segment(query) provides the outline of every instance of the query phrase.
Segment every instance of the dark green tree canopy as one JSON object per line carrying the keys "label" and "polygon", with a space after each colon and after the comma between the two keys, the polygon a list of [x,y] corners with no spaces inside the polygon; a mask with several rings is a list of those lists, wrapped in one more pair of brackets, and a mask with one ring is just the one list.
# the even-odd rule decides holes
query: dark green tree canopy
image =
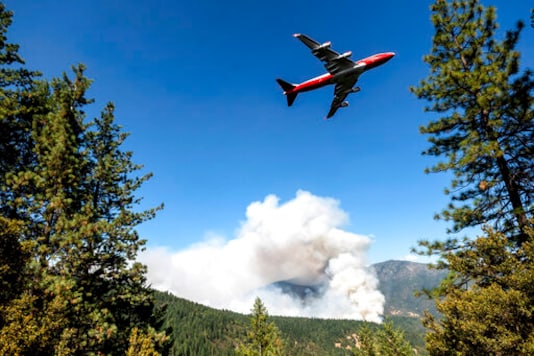
{"label": "dark green tree canopy", "polygon": [[453,354],[472,355],[530,355],[534,353],[534,286],[532,282],[534,271],[534,230],[527,229],[528,240],[517,250],[511,250],[509,241],[505,235],[488,228],[483,236],[467,242],[462,250],[448,252],[442,256],[447,262],[451,272],[450,278],[442,283],[440,294],[442,298],[437,301],[437,307],[442,316],[440,320],[426,313],[424,324],[430,331],[427,335],[427,348],[432,355],[449,355]]}
{"label": "dark green tree canopy", "polygon": [[128,350],[154,350],[163,346],[164,335],[156,332],[152,292],[146,284],[145,267],[134,260],[145,242],[136,233],[135,226],[153,217],[160,207],[143,211],[136,210],[139,200],[135,195],[140,186],[150,178],[150,174],[138,176],[141,166],[132,163],[132,152],[122,150],[122,145],[127,136],[115,122],[113,104],[107,104],[99,117],[87,122],[84,110],[93,101],[85,96],[92,82],[84,75],[84,65],[73,66],[73,76],[64,75],[49,81],[38,78],[37,74],[23,69],[23,59],[17,54],[18,46],[7,43],[6,34],[13,15],[0,3],[0,226],[0,259],[1,285],[10,287],[0,293],[0,353],[29,355],[50,354],[123,354]]}
{"label": "dark green tree canopy", "polygon": [[430,148],[423,153],[446,159],[431,168],[430,172],[450,171],[455,175],[448,193],[453,201],[438,217],[453,222],[452,232],[457,232],[467,227],[483,226],[484,234],[477,238],[449,239],[444,242],[419,242],[430,254],[439,254],[438,267],[449,269],[449,277],[429,295],[435,298],[438,311],[442,314],[438,320],[428,313],[423,320],[429,331],[427,335],[427,348],[432,355],[520,355],[533,354],[534,297],[531,278],[532,271],[534,175],[534,77],[530,70],[520,70],[520,53],[516,48],[524,25],[519,21],[515,29],[505,32],[502,39],[497,38],[496,8],[482,6],[478,0],[436,0],[431,7],[435,31],[431,53],[423,59],[430,65],[430,74],[413,91],[418,97],[430,101],[426,110],[435,112],[439,118],[421,128],[421,132],[429,135]]}
{"label": "dark green tree canopy", "polygon": [[350,340],[346,348],[350,349],[353,356],[411,356],[416,355],[416,352],[405,338],[403,331],[394,326],[392,320],[387,320],[379,327],[371,327],[372,323],[364,322],[348,340]]}
{"label": "dark green tree canopy", "polygon": [[[7,37],[7,31],[12,22],[12,12],[7,10],[4,4],[0,2],[0,128],[0,151],[2,155],[0,162],[0,183],[4,179],[7,172],[18,169],[29,164],[35,159],[30,134],[32,123],[32,115],[41,109],[39,98],[35,95],[36,85],[35,79],[39,76],[39,73],[27,70],[24,66],[24,61],[18,53],[19,46],[8,42]],[[14,212],[10,210],[9,202],[13,200],[12,192],[5,190],[0,190],[0,209],[4,215],[14,218]]]}
{"label": "dark green tree canopy", "polygon": [[503,39],[497,39],[496,9],[492,7],[485,8],[476,0],[437,0],[431,7],[435,31],[431,53],[423,58],[430,65],[430,74],[418,87],[410,88],[417,96],[430,102],[426,110],[438,113],[438,119],[421,128],[421,132],[429,135],[430,148],[424,154],[447,158],[431,168],[429,172],[452,171],[455,177],[447,194],[451,195],[452,203],[437,217],[454,222],[451,231],[458,232],[464,228],[490,223],[520,243],[524,241],[526,228],[534,210],[534,77],[530,70],[520,71],[520,53],[515,49],[524,25],[519,21],[516,28],[506,32]]}
{"label": "dark green tree canopy", "polygon": [[248,339],[246,343],[240,345],[236,351],[239,355],[254,356],[258,356],[279,355],[283,354],[283,346],[280,333],[274,322],[270,321],[267,309],[259,297],[257,297],[251,311],[252,313],[250,319],[250,328],[248,332]]}

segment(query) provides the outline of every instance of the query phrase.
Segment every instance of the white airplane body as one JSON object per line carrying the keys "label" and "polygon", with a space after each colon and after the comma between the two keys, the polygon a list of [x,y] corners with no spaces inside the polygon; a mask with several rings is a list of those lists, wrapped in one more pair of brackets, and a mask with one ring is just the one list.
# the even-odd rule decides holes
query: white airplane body
{"label": "white airplane body", "polygon": [[376,67],[390,60],[396,54],[392,52],[379,53],[363,59],[356,61],[349,59],[353,52],[349,51],[342,54],[335,51],[330,48],[332,42],[326,42],[321,44],[303,34],[297,34],[293,35],[300,40],[311,49],[312,54],[322,61],[328,72],[299,84],[293,84],[277,78],[277,81],[284,91],[284,93],[287,97],[288,106],[291,106],[299,93],[316,89],[331,84],[335,84],[334,97],[329,111],[326,117],[327,119],[332,117],[340,107],[345,107],[349,104],[345,99],[350,93],[354,93],[360,91],[360,87],[354,87],[360,75],[366,71]]}

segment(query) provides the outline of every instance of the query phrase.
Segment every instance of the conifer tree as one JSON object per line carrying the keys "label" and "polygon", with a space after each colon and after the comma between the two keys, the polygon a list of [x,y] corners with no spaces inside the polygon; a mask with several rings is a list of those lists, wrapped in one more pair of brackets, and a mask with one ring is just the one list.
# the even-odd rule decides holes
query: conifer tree
{"label": "conifer tree", "polygon": [[[25,69],[23,60],[18,53],[18,45],[7,42],[7,30],[12,22],[12,13],[5,8],[4,4],[0,2],[0,137],[0,188],[4,187],[7,174],[30,164],[34,159],[30,134],[32,123],[31,115],[34,110],[34,103],[38,100],[34,88],[34,80],[40,74]],[[7,189],[0,189],[0,296],[0,303],[6,303],[19,292],[23,275],[25,260],[25,248],[21,244],[18,238],[24,228],[12,206],[14,197],[11,191]]]}
{"label": "conifer tree", "polygon": [[485,234],[474,240],[468,240],[461,251],[448,252],[442,256],[449,266],[452,274],[440,287],[440,295],[445,297],[437,301],[437,309],[443,315],[439,319],[427,313],[423,321],[428,330],[426,346],[431,355],[534,355],[534,285],[531,280],[534,273],[534,230],[527,228],[528,239],[519,250],[512,250],[508,239],[505,235],[486,227]]}
{"label": "conifer tree", "polygon": [[262,356],[283,355],[283,345],[280,333],[274,322],[268,322],[268,311],[259,297],[257,297],[251,311],[252,313],[250,320],[250,329],[248,333],[248,341],[245,343],[240,345],[237,351],[238,354],[248,356]]}
{"label": "conifer tree", "polygon": [[416,355],[411,345],[406,339],[403,331],[395,327],[392,322],[388,320],[383,324],[381,328],[378,332],[378,338],[381,352],[379,353],[384,356],[388,355],[407,356],[411,356]]}
{"label": "conifer tree", "polygon": [[[37,99],[34,93],[34,80],[39,76],[39,72],[29,71],[24,66],[24,61],[18,53],[19,46],[7,41],[7,31],[12,22],[12,12],[7,10],[4,4],[0,2],[0,65],[1,69],[0,74],[0,119],[0,150],[2,154],[0,158],[0,182],[3,182],[6,173],[14,168],[23,166],[29,163],[33,157],[30,136],[32,110],[38,110],[39,105],[34,105]],[[0,190],[0,201],[3,216],[8,215],[6,210],[8,206],[5,202],[10,199],[9,192]]]}
{"label": "conifer tree", "polygon": [[430,67],[430,76],[412,90],[417,96],[432,102],[427,110],[436,112],[440,117],[421,129],[421,133],[430,134],[431,147],[424,153],[436,156],[444,156],[448,159],[437,164],[429,171],[436,172],[449,170],[454,173],[450,193],[453,201],[439,216],[454,223],[451,231],[457,232],[466,227],[483,226],[484,234],[476,239],[449,239],[444,242],[421,241],[420,245],[426,249],[426,254],[439,254],[438,268],[448,268],[450,275],[439,287],[429,293],[436,301],[438,311],[443,315],[438,319],[427,313],[422,321],[430,331],[427,335],[427,350],[433,355],[467,354],[471,355],[485,354],[500,355],[533,353],[534,295],[531,285],[532,267],[534,176],[534,79],[531,70],[519,71],[520,54],[516,48],[523,25],[520,21],[514,30],[507,31],[502,41],[496,38],[496,10],[492,7],[485,8],[476,0],[437,0],[431,7],[434,30],[432,53],[424,57]]}
{"label": "conifer tree", "polygon": [[358,328],[357,332],[354,336],[354,345],[351,345],[351,353],[355,356],[379,356],[379,350],[378,345],[376,342],[376,336],[371,329],[368,324],[369,323],[365,323],[360,327]]}
{"label": "conifer tree", "polygon": [[516,28],[507,32],[502,40],[496,39],[496,10],[492,7],[485,8],[476,0],[437,0],[431,7],[432,19],[435,29],[431,54],[425,56],[424,60],[430,65],[430,75],[417,87],[410,89],[419,97],[432,103],[425,109],[439,114],[438,119],[421,128],[422,133],[431,135],[428,140],[432,145],[424,154],[447,158],[431,168],[430,172],[450,171],[454,173],[454,179],[447,193],[451,195],[452,203],[437,216],[453,223],[452,233],[467,227],[479,226],[488,223],[506,234],[519,245],[525,241],[529,219],[533,217],[534,201],[534,84],[533,73],[529,70],[519,73],[520,55],[516,48],[524,24],[519,21]]}
{"label": "conifer tree", "polygon": [[[134,208],[139,202],[134,193],[151,175],[137,176],[140,166],[132,163],[132,153],[122,150],[121,146],[127,136],[114,121],[113,104],[107,104],[99,118],[87,123],[84,108],[93,102],[85,96],[91,81],[84,76],[84,65],[73,67],[74,79],[64,76],[50,81],[36,80],[36,74],[10,65],[24,63],[16,53],[18,46],[6,44],[6,33],[12,14],[0,3],[0,66],[0,86],[2,98],[0,105],[0,129],[3,135],[0,147],[0,224],[2,228],[0,248],[0,268],[8,272],[2,275],[2,285],[14,281],[17,288],[3,293],[0,308],[0,353],[28,355],[53,354],[123,354],[128,350],[129,341],[142,339],[145,346],[149,339],[161,350],[166,337],[152,328],[155,323],[152,294],[146,285],[145,267],[133,261],[144,244],[134,229],[138,224],[154,217],[157,208],[139,212]],[[19,275],[12,274],[13,268],[19,268]]]}
{"label": "conifer tree", "polygon": [[348,346],[354,356],[409,356],[416,355],[410,344],[405,338],[404,333],[399,329],[394,326],[392,320],[387,320],[377,329],[372,329],[369,323],[365,323],[358,328],[355,334],[353,334],[351,340],[353,344]]}

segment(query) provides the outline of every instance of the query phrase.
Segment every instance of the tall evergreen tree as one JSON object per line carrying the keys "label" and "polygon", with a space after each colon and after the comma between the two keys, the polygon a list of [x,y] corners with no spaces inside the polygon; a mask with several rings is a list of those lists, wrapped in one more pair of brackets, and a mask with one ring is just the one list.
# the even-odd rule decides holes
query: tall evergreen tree
{"label": "tall evergreen tree", "polygon": [[18,53],[18,45],[7,42],[7,31],[12,22],[12,12],[7,10],[4,4],[0,2],[0,150],[0,290],[0,329],[5,323],[1,309],[21,293],[26,276],[25,271],[28,255],[25,247],[21,242],[19,238],[24,231],[25,227],[13,208],[14,196],[11,190],[5,189],[6,179],[11,172],[19,170],[29,164],[34,160],[31,137],[32,115],[32,103],[36,101],[34,86],[34,80],[39,74],[25,69],[23,60]]}
{"label": "tall evergreen tree", "polygon": [[[144,244],[134,229],[138,224],[154,217],[157,208],[139,212],[135,208],[139,202],[134,193],[151,175],[137,176],[140,166],[131,162],[132,153],[121,150],[121,146],[127,136],[114,121],[113,104],[106,105],[100,117],[86,124],[84,108],[93,101],[85,97],[91,81],[85,77],[82,65],[73,68],[74,79],[64,75],[49,82],[35,79],[35,74],[19,68],[13,69],[9,65],[24,63],[16,53],[17,46],[6,44],[5,34],[13,16],[0,3],[0,64],[3,68],[0,72],[0,121],[2,133],[0,167],[0,225],[7,227],[0,235],[1,270],[12,271],[14,267],[20,268],[18,280],[9,272],[9,279],[16,280],[18,289],[2,295],[0,310],[0,354],[123,354],[128,350],[129,341],[142,339],[145,345],[149,339],[160,348],[166,337],[154,330],[152,293],[146,285],[144,266],[133,261]],[[7,259],[13,250],[21,258]]]}
{"label": "tall evergreen tree", "polygon": [[241,355],[252,356],[262,356],[283,355],[283,345],[280,333],[274,322],[268,322],[268,311],[259,297],[257,297],[251,311],[252,313],[250,320],[250,329],[248,333],[248,340],[245,344],[241,344],[237,350],[237,353]]}
{"label": "tall evergreen tree", "polygon": [[397,328],[393,325],[393,322],[388,320],[383,324],[381,329],[378,332],[378,338],[381,351],[381,355],[387,355],[408,356],[412,356],[416,354],[413,348],[410,344],[406,339],[404,333],[401,329]]}
{"label": "tall evergreen tree", "polygon": [[402,331],[394,326],[392,320],[387,320],[378,328],[371,328],[369,323],[363,323],[352,336],[350,340],[352,344],[346,345],[353,355],[358,356],[412,356],[417,354],[406,339]]}
{"label": "tall evergreen tree", "polygon": [[[514,30],[507,31],[502,40],[496,39],[496,10],[492,7],[485,8],[476,0],[437,0],[431,7],[434,30],[432,53],[424,57],[430,67],[430,76],[412,90],[417,96],[432,102],[427,110],[436,112],[440,117],[421,129],[422,133],[433,135],[428,139],[433,145],[424,153],[448,158],[429,169],[433,172],[451,170],[454,174],[450,193],[453,201],[438,217],[454,222],[452,231],[457,232],[466,227],[484,226],[484,235],[475,239],[449,239],[444,242],[420,242],[426,253],[440,255],[438,267],[450,269],[449,277],[435,290],[431,292],[442,315],[439,320],[425,314],[424,323],[430,331],[427,335],[427,348],[432,355],[469,354],[532,354],[534,350],[533,328],[534,322],[534,294],[531,286],[532,266],[534,175],[534,77],[530,70],[519,73],[520,54],[516,48],[523,25],[520,21]],[[462,202],[458,207],[454,202]]]}
{"label": "tall evergreen tree", "polygon": [[[32,146],[31,133],[33,104],[39,100],[35,94],[34,81],[39,74],[25,69],[23,60],[18,53],[18,45],[7,42],[7,31],[12,21],[12,13],[5,8],[4,4],[0,2],[0,138],[0,187],[4,187],[8,173],[18,170],[34,161]],[[5,303],[17,294],[20,290],[25,261],[25,248],[21,244],[18,238],[23,228],[12,206],[14,198],[12,191],[5,189],[0,189],[0,284],[1,291],[0,303]]]}
{"label": "tall evergreen tree", "polygon": [[[24,66],[24,61],[18,53],[19,45],[7,42],[7,31],[12,22],[12,12],[7,10],[4,4],[0,2],[0,115],[0,173],[0,183],[5,182],[6,174],[11,171],[19,169],[31,163],[35,157],[33,150],[31,137],[32,115],[43,107],[39,104],[39,97],[35,95],[35,79],[39,76],[38,72],[29,71]],[[0,190],[0,213],[7,218],[16,218],[9,204],[13,199],[10,190]]]}
{"label": "tall evergreen tree", "polygon": [[421,129],[422,133],[432,135],[428,138],[432,145],[424,154],[436,156],[443,156],[447,159],[437,164],[428,171],[435,172],[452,171],[455,177],[447,194],[451,194],[452,202],[438,217],[453,222],[452,232],[458,232],[464,228],[490,223],[500,231],[504,232],[519,245],[525,241],[527,228],[534,212],[534,84],[533,73],[529,70],[519,73],[520,53],[515,49],[524,23],[519,22],[514,30],[507,31],[503,40],[496,39],[496,10],[492,7],[485,8],[476,0],[437,0],[431,7],[432,19],[435,29],[431,54],[425,56],[424,60],[430,65],[430,75],[416,87],[411,89],[418,97],[432,102],[425,110],[436,112],[440,117]]}

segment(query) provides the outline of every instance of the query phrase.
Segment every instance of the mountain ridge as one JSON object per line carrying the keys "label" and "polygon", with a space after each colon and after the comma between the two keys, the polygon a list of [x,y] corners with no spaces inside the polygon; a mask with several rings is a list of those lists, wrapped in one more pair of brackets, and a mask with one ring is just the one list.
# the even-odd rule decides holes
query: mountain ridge
{"label": "mountain ridge", "polygon": [[443,270],[431,269],[429,264],[409,261],[395,260],[390,260],[378,263],[369,266],[375,273],[379,281],[379,289],[385,297],[384,316],[399,315],[413,317],[421,317],[426,309],[435,316],[437,313],[434,301],[425,296],[416,297],[414,292],[425,290],[432,289],[438,286],[441,281],[448,274],[448,270]]}
{"label": "mountain ridge", "polygon": [[[250,316],[230,311],[216,309],[177,297],[169,293],[155,291],[156,306],[164,307],[163,324],[172,340],[171,355],[233,355],[240,340],[246,339]],[[379,288],[386,298],[384,316],[393,321],[394,325],[404,331],[406,338],[421,356],[426,354],[424,347],[424,328],[419,318],[425,308],[432,312],[433,302],[425,297],[414,297],[414,291],[437,286],[447,272],[429,269],[427,264],[405,261],[390,260],[369,266],[379,279]],[[353,334],[364,322],[353,320],[308,318],[298,317],[270,316],[284,336],[287,354],[296,355],[346,355],[348,350],[338,347],[347,343],[346,337]]]}

